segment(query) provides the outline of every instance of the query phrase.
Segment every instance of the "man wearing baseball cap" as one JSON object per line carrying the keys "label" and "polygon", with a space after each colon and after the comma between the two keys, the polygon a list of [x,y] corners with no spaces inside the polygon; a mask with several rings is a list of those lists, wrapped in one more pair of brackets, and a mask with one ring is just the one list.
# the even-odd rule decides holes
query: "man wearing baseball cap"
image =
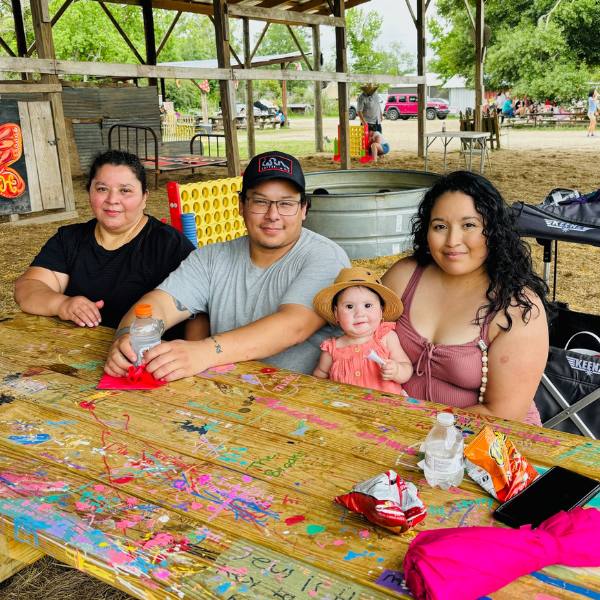
{"label": "man wearing baseball cap", "polygon": [[[207,245],[195,251],[158,287],[139,301],[153,305],[153,317],[162,319],[166,329],[195,315],[192,339],[161,343],[147,351],[144,357],[147,370],[157,377],[169,381],[193,375],[214,366],[248,360],[262,360],[276,366],[311,374],[320,354],[320,342],[332,333],[324,328],[325,322],[312,308],[313,297],[321,289],[331,284],[341,269],[350,265],[344,250],[330,240],[301,226],[311,205],[306,196],[304,175],[298,159],[284,152],[272,151],[255,156],[245,169],[239,202],[249,235],[231,241]],[[128,327],[133,320],[133,309],[121,321],[104,370],[111,375],[123,376],[136,358],[129,342]]]}

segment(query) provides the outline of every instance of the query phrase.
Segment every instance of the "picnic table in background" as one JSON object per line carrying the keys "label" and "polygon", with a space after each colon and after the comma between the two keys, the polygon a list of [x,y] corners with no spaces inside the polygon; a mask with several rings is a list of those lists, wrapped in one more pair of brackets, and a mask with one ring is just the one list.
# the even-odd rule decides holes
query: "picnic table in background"
{"label": "picnic table in background", "polygon": [[517,116],[513,117],[505,117],[501,127],[525,127],[530,126],[534,127],[543,126],[553,126],[562,125],[571,126],[588,123],[587,113],[583,111],[574,111],[558,113],[545,111],[541,112],[528,113],[521,117]]}
{"label": "picnic table in background", "polygon": [[[18,314],[0,319],[0,548],[4,555],[26,547],[48,554],[138,598],[213,598],[378,600],[407,597],[401,562],[415,531],[396,536],[333,503],[334,496],[349,491],[354,484],[395,467],[402,477],[417,484],[429,514],[417,530],[464,526],[499,526],[490,515],[498,503],[466,478],[460,487],[444,491],[428,487],[416,465],[419,444],[432,426],[437,412],[448,407],[317,379],[254,362],[220,367],[149,392],[96,390],[113,331],[102,327],[91,330],[48,318]],[[467,439],[486,423],[506,434],[539,470],[557,464],[600,478],[600,441],[453,410]],[[555,565],[519,579],[492,596],[496,600],[555,598],[566,590],[592,597],[600,587],[600,569],[573,569]]]}

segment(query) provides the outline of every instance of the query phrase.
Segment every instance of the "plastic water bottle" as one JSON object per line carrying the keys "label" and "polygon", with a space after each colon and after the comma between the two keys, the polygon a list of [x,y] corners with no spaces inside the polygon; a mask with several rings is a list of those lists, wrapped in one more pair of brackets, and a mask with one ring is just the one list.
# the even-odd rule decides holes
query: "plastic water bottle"
{"label": "plastic water bottle", "polygon": [[464,444],[461,432],[454,425],[455,419],[452,413],[438,413],[436,422],[426,438],[422,446],[425,457],[421,463],[427,482],[433,487],[439,487],[443,489],[460,485],[464,474],[464,467],[463,456]]}
{"label": "plastic water bottle", "polygon": [[135,365],[140,366],[143,360],[144,353],[161,342],[161,336],[163,328],[161,322],[157,319],[152,318],[152,308],[150,304],[137,304],[135,307],[135,319],[130,328],[130,342],[133,349],[136,352],[137,358]]}

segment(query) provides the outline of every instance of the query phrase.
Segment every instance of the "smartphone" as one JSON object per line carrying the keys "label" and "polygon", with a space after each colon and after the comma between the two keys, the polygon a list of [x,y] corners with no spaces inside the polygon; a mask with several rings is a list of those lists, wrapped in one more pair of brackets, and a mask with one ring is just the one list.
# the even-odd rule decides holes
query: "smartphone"
{"label": "smartphone", "polygon": [[494,518],[512,527],[519,527],[526,524],[531,524],[534,528],[551,516],[563,510],[567,511],[577,506],[583,505],[600,491],[600,482],[588,477],[559,466],[553,466],[526,488],[497,508],[493,514]]}

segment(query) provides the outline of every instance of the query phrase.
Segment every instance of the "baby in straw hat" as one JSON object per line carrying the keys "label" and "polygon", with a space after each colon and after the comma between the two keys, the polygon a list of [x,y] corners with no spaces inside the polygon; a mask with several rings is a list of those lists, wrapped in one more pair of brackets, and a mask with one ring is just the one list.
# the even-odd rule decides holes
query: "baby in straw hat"
{"label": "baby in straw hat", "polygon": [[395,322],[403,312],[402,301],[368,269],[354,267],[341,270],[333,285],[322,290],[314,297],[313,304],[316,312],[331,324],[337,324],[345,333],[340,337],[327,339],[321,345],[322,354],[313,375],[320,378],[328,378],[335,381],[393,393],[406,395],[401,385],[411,377],[413,371],[411,362],[402,348],[395,330]]}

